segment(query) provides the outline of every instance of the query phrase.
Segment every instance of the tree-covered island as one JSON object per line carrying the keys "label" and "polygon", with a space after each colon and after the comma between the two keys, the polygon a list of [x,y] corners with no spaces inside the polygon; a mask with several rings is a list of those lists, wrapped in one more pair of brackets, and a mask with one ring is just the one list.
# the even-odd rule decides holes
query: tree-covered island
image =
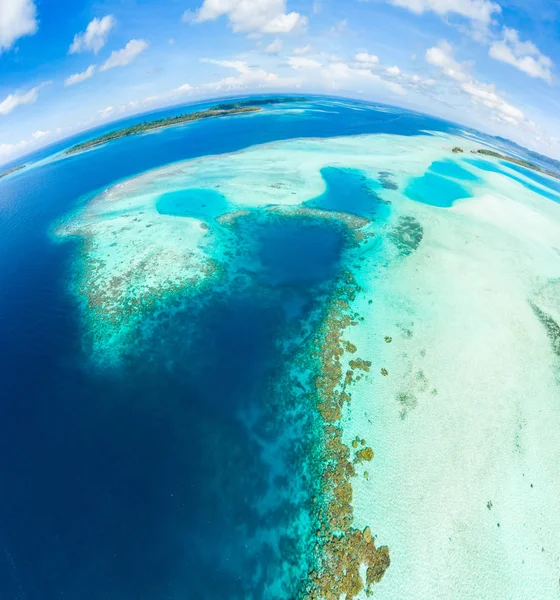
{"label": "tree-covered island", "polygon": [[282,97],[280,98],[266,98],[230,103],[221,103],[204,110],[145,122],[111,132],[75,145],[66,150],[64,154],[73,154],[124,137],[190,122],[211,118],[261,111],[263,105],[303,101],[307,99],[296,97]]}
{"label": "tree-covered island", "polygon": [[536,164],[522,159],[499,153],[495,151],[487,149],[479,149],[474,153],[492,157],[524,167],[541,173],[560,180],[560,174],[550,170],[543,168]]}

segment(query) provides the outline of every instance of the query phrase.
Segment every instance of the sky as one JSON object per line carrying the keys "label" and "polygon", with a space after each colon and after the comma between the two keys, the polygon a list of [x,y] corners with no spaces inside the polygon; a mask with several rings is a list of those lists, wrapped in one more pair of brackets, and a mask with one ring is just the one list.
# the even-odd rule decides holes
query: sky
{"label": "sky", "polygon": [[323,93],[375,101],[417,110],[507,138],[549,156],[560,159],[560,79],[556,64],[560,61],[560,2],[553,0],[164,0],[0,0],[0,163],[9,162],[36,149],[89,128],[160,107],[214,97],[257,92]]}

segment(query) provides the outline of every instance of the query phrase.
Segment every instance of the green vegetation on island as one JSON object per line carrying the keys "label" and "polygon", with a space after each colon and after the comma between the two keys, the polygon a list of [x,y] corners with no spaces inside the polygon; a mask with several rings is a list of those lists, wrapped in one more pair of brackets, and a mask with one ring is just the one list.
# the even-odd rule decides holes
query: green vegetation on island
{"label": "green vegetation on island", "polygon": [[3,172],[0,172],[0,178],[4,177],[8,175],[18,171],[22,169],[26,166],[24,163],[23,165],[19,165],[11,168]]}
{"label": "green vegetation on island", "polygon": [[96,138],[91,139],[68,148],[64,154],[72,154],[124,137],[177,125],[210,118],[262,111],[262,106],[273,104],[299,102],[307,99],[299,97],[278,97],[276,98],[265,98],[229,103],[221,103],[204,110],[198,111],[146,122],[110,132]]}
{"label": "green vegetation on island", "polygon": [[86,141],[73,146],[66,150],[64,154],[73,154],[120,138],[168,127],[209,118],[254,112],[262,110],[259,106],[252,106],[219,104],[206,110],[145,122],[125,128],[110,132],[101,136]]}
{"label": "green vegetation on island", "polygon": [[457,146],[452,149],[453,154],[454,153],[462,153],[464,152],[462,148]]}
{"label": "green vegetation on island", "polygon": [[488,156],[509,162],[541,173],[560,180],[560,174],[541,167],[540,166],[525,160],[502,154],[492,150],[486,149],[478,149],[477,151],[473,151],[473,153]]}

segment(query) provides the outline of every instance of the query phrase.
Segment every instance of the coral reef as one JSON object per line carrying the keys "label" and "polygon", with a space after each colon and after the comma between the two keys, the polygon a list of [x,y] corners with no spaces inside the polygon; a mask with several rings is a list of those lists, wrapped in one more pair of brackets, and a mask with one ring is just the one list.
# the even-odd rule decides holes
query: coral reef
{"label": "coral reef", "polygon": [[395,245],[402,256],[408,256],[417,249],[422,241],[424,233],[422,225],[414,218],[410,216],[404,216],[399,218],[396,226],[388,232],[387,236]]}
{"label": "coral reef", "polygon": [[[374,455],[373,449],[369,447],[358,450],[352,463],[350,448],[342,441],[342,406],[352,400],[344,390],[351,385],[353,370],[357,369],[369,372],[372,362],[359,358],[348,362],[352,370],[344,372],[342,358],[349,345],[342,338],[344,331],[357,323],[358,314],[354,313],[350,307],[352,301],[361,290],[350,271],[346,271],[330,303],[326,317],[316,339],[316,357],[320,362],[320,372],[315,381],[319,402],[318,407],[323,423],[325,469],[322,478],[322,502],[318,505],[317,554],[317,566],[309,575],[309,586],[305,596],[310,600],[338,600],[342,595],[348,600],[356,597],[364,588],[369,594],[371,585],[381,580],[390,563],[388,547],[376,548],[370,528],[366,527],[363,532],[353,527],[352,486],[351,480],[356,474],[354,464],[372,460]],[[351,443],[354,448],[366,442],[357,438]],[[365,583],[360,573],[362,566],[366,567]]]}

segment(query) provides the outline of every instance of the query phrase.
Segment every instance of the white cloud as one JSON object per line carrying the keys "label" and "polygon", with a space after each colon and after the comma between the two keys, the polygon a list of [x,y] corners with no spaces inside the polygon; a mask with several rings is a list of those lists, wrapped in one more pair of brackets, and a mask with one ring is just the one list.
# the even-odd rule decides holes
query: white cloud
{"label": "white cloud", "polygon": [[525,118],[523,112],[519,109],[506,102],[502,97],[498,95],[493,84],[483,84],[474,80],[463,83],[461,86],[464,91],[471,96],[472,99],[481,103],[488,108],[490,108],[498,119],[506,121],[516,125],[522,122]]}
{"label": "white cloud", "polygon": [[306,70],[307,82],[311,78],[318,78],[319,82],[331,89],[356,89],[356,85],[366,86],[371,89],[382,88],[388,89],[392,94],[403,95],[406,90],[398,83],[387,80],[378,74],[371,73],[371,55],[367,55],[370,57],[367,62],[356,61],[349,64],[338,57],[331,57],[326,64],[310,58],[293,56],[288,59],[288,63],[294,70]]}
{"label": "white cloud", "polygon": [[201,22],[214,20],[222,16],[226,16],[234,32],[249,33],[253,32],[277,34],[284,33],[289,33],[297,29],[304,29],[308,22],[308,18],[296,12],[286,13],[286,0],[204,0],[202,5],[196,12],[186,11],[183,16],[183,22]]}
{"label": "white cloud", "polygon": [[363,52],[355,55],[354,60],[364,66],[373,67],[379,63],[379,58],[375,55]]}
{"label": "white cloud", "polygon": [[460,63],[455,60],[453,54],[453,50],[451,46],[447,41],[443,40],[439,45],[428,49],[426,52],[426,58],[427,62],[437,67],[447,76],[458,81],[466,81],[469,77],[467,72],[468,66],[466,63]]}
{"label": "white cloud", "polygon": [[393,66],[386,69],[386,73],[390,76],[395,77],[397,77],[401,75],[401,71],[398,66]]}
{"label": "white cloud", "polygon": [[294,69],[314,69],[319,68],[323,65],[319,61],[305,57],[299,56],[295,56],[288,58],[288,64]]}
{"label": "white cloud", "polygon": [[64,85],[67,87],[86,80],[92,77],[96,69],[95,65],[90,65],[85,71],[71,75],[65,80]]}
{"label": "white cloud", "polygon": [[387,81],[379,75],[373,73],[368,67],[358,67],[342,62],[331,62],[322,69],[322,73],[329,87],[336,89],[344,87],[359,85],[375,89],[379,87],[384,88],[397,95],[405,95],[405,90],[401,85],[392,81]]}
{"label": "white cloud", "polygon": [[[155,95],[144,98],[142,104],[146,105],[153,104],[163,104],[179,100],[182,96],[191,94],[196,91],[196,88],[186,82],[185,84],[171,90],[158,95]],[[133,101],[128,103],[124,108],[128,109],[136,109],[141,104],[137,101]]]}
{"label": "white cloud", "polygon": [[428,49],[426,53],[426,60],[431,64],[439,68],[444,75],[458,82],[460,91],[465,94],[475,103],[489,109],[495,119],[517,125],[525,123],[525,116],[521,110],[507,102],[497,91],[494,85],[481,83],[469,74],[466,63],[459,63],[454,59],[452,46],[444,40],[436,47]]}
{"label": "white cloud", "polygon": [[292,53],[297,56],[302,56],[308,53],[311,49],[311,45],[307,44],[306,46],[295,48]]}
{"label": "white cloud", "polygon": [[471,21],[478,27],[488,27],[492,21],[495,14],[499,14],[502,11],[500,5],[490,0],[387,0],[390,4],[407,9],[416,14],[422,14],[425,12],[433,12],[442,17],[446,17],[451,14],[459,15]]}
{"label": "white cloud", "polygon": [[35,140],[39,140],[49,136],[50,135],[50,131],[44,131],[38,130],[32,134],[32,136]]}
{"label": "white cloud", "polygon": [[276,39],[265,48],[265,52],[268,54],[275,55],[279,54],[283,47],[283,43],[281,39]]}
{"label": "white cloud", "polygon": [[106,43],[110,32],[114,26],[116,22],[112,15],[107,15],[101,19],[94,18],[88,25],[85,31],[75,35],[72,43],[69,49],[69,54],[79,53],[89,51],[97,54]]}
{"label": "white cloud", "polygon": [[33,0],[0,0],[0,54],[5,50],[10,50],[18,38],[36,33],[38,26],[36,16],[36,7]]}
{"label": "white cloud", "polygon": [[203,62],[220,66],[225,68],[234,69],[240,75],[227,77],[218,81],[200,85],[198,90],[210,90],[215,91],[245,88],[284,87],[289,87],[293,86],[298,87],[301,83],[299,79],[291,78],[279,78],[277,74],[270,73],[259,67],[249,66],[245,61],[229,60],[224,60],[202,59]]}
{"label": "white cloud", "polygon": [[109,106],[104,109],[98,111],[99,117],[100,119],[104,119],[111,115],[114,111],[114,107],[110,106]]}
{"label": "white cloud", "polygon": [[117,51],[113,51],[112,53],[105,63],[100,67],[100,71],[105,71],[112,68],[122,66],[126,66],[132,62],[136,57],[148,47],[148,45],[146,41],[142,39],[134,39],[129,41],[123,49]]}
{"label": "white cloud", "polygon": [[0,102],[0,115],[7,115],[20,105],[32,104],[36,102],[41,88],[52,83],[52,81],[46,81],[26,92],[16,92],[7,96],[4,100]]}
{"label": "white cloud", "polygon": [[547,56],[543,55],[535,45],[531,42],[522,42],[519,37],[519,34],[517,30],[504,27],[502,39],[493,43],[490,48],[489,53],[490,57],[509,64],[524,72],[532,77],[543,79],[551,84],[552,79],[551,70],[554,65],[553,61]]}
{"label": "white cloud", "polygon": [[8,160],[11,156],[17,153],[21,153],[24,149],[29,143],[29,142],[23,140],[15,144],[7,143],[0,143],[0,162],[4,162]]}

